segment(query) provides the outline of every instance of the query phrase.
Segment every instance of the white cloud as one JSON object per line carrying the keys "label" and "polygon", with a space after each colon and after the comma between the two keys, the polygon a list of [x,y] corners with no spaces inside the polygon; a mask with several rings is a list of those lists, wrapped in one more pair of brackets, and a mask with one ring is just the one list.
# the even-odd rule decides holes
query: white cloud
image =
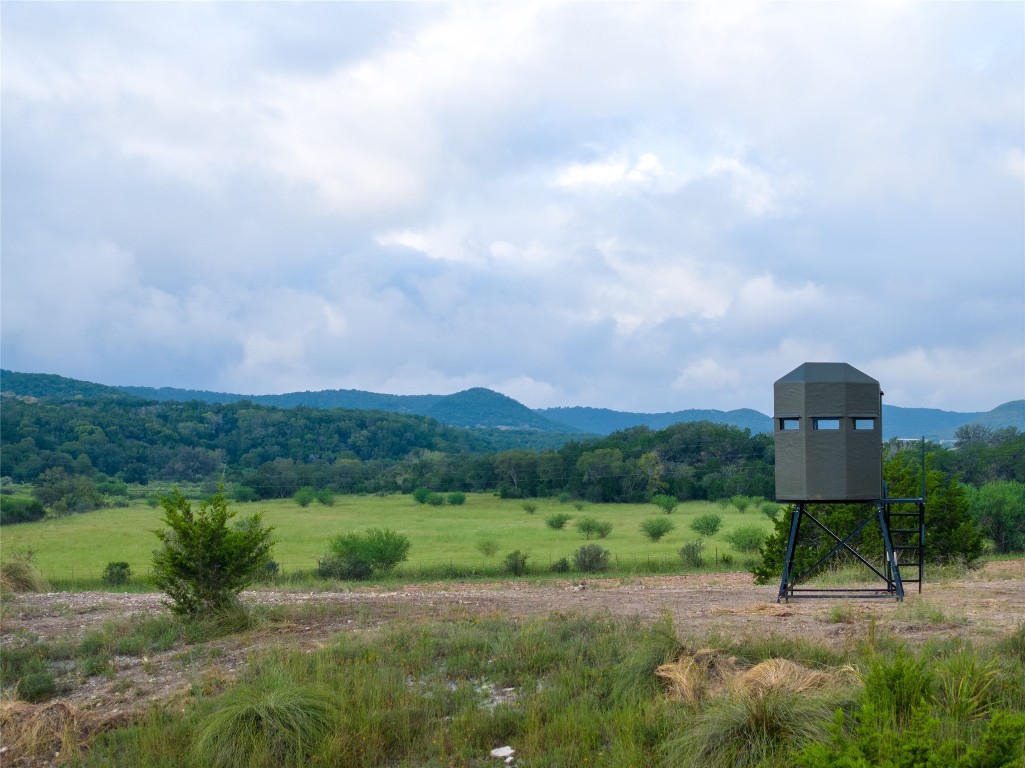
{"label": "white cloud", "polygon": [[624,192],[633,189],[654,188],[664,190],[670,189],[674,182],[673,175],[665,169],[656,155],[649,152],[641,155],[634,161],[621,156],[614,156],[588,163],[572,163],[557,172],[553,183],[556,187],[568,190],[596,190],[610,192]]}
{"label": "white cloud", "polygon": [[367,5],[14,4],[3,13],[2,337],[5,366],[124,382],[265,391],[339,386],[411,393],[493,385],[541,405],[583,403],[636,410],[739,406],[759,402],[779,375],[808,360],[846,360],[883,380],[909,403],[980,409],[1021,394],[1025,324],[1024,9],[1018,5],[515,4]]}

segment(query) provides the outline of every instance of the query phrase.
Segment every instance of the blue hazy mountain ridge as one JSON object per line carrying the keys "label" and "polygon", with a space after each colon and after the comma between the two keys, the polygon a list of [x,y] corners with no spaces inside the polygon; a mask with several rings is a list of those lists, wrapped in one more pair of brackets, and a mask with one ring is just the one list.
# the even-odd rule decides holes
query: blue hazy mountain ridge
{"label": "blue hazy mountain ridge", "polygon": [[[636,413],[586,407],[560,407],[533,410],[510,397],[486,388],[474,388],[448,395],[394,395],[355,390],[320,390],[268,395],[247,395],[165,387],[111,386],[76,380],[51,374],[29,374],[0,370],[0,389],[17,395],[53,399],[80,397],[136,397],[152,401],[199,401],[213,403],[230,403],[245,400],[260,404],[286,408],[302,407],[381,411],[432,417],[445,425],[476,429],[523,430],[557,434],[583,434],[604,435],[638,426],[661,429],[680,422],[709,421],[749,429],[754,433],[772,431],[772,417],[751,409],[730,410],[696,409],[657,413]],[[1015,400],[984,412],[958,412],[927,408],[911,408],[883,405],[883,437],[917,438],[923,436],[932,440],[952,441],[958,427],[968,424],[978,424],[994,429],[1010,427],[1025,431],[1025,400]]]}

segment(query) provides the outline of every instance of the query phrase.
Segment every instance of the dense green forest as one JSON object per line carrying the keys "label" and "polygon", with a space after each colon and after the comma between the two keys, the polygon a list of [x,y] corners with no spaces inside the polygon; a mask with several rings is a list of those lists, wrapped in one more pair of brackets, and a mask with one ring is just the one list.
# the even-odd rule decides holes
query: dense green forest
{"label": "dense green forest", "polygon": [[772,491],[772,439],[730,426],[700,422],[681,424],[656,432],[642,426],[604,438],[569,442],[557,450],[495,450],[486,433],[446,427],[429,418],[377,412],[298,408],[285,410],[248,403],[152,402],[120,395],[43,401],[22,397],[4,397],[0,423],[0,473],[16,481],[48,485],[79,477],[101,482],[146,483],[153,480],[196,481],[217,478],[248,488],[259,498],[286,497],[305,485],[342,492],[408,491],[421,486],[438,490],[495,491],[511,496],[553,495],[564,492],[596,501],[638,501],[658,492],[671,492],[681,499],[712,498],[742,494],[769,496]]}

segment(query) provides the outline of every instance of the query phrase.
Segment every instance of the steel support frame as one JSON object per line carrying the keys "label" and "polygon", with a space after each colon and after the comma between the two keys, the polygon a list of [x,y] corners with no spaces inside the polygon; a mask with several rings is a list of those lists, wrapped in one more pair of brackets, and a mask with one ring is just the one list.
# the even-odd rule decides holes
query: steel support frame
{"label": "steel support frame", "polygon": [[[894,597],[899,601],[903,601],[905,593],[900,573],[900,563],[895,554],[889,527],[889,503],[919,503],[920,545],[924,546],[924,496],[918,499],[880,499],[875,502],[875,511],[871,513],[852,531],[842,538],[832,531],[808,511],[806,502],[798,502],[792,514],[790,530],[777,603],[797,599],[857,596],[863,598]],[[842,549],[848,552],[886,583],[885,589],[881,587],[873,589],[855,588],[818,588],[800,589],[796,586]],[[806,518],[815,524],[836,542],[832,548],[813,565],[800,574],[794,575],[794,555],[802,521]],[[874,519],[878,520],[882,532],[885,554],[884,572],[879,570],[867,560],[848,542],[865,528]],[[919,551],[919,593],[921,589],[924,553]]]}

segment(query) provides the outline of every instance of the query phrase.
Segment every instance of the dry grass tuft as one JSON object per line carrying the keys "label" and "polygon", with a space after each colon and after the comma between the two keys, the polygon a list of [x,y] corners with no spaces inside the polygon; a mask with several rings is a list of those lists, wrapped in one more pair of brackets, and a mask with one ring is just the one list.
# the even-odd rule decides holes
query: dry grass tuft
{"label": "dry grass tuft", "polygon": [[33,593],[48,591],[48,585],[28,559],[15,557],[0,564],[0,593],[4,594]]}
{"label": "dry grass tuft", "polygon": [[77,752],[80,732],[87,717],[71,704],[58,700],[39,705],[17,701],[0,703],[0,729],[3,733],[4,743],[9,749],[4,756],[13,761],[25,758],[55,757],[59,754],[65,756]]}
{"label": "dry grass tuft", "polygon": [[813,670],[786,659],[776,658],[761,662],[753,667],[736,675],[731,682],[734,690],[753,697],[763,696],[772,691],[784,691],[790,693],[803,693],[807,691],[818,690],[836,686],[840,681],[837,674]]}
{"label": "dry grass tuft", "polygon": [[685,702],[692,706],[697,706],[708,696],[720,693],[727,689],[729,681],[737,675],[739,669],[735,658],[712,649],[700,649],[689,655],[681,656],[677,661],[664,664],[656,668],[656,675],[667,681],[669,698]]}
{"label": "dry grass tuft", "polygon": [[656,668],[656,674],[667,681],[669,698],[697,706],[708,697],[729,694],[757,698],[773,692],[796,694],[844,686],[858,682],[857,672],[850,666],[831,672],[816,671],[782,658],[768,659],[746,670],[739,667],[734,657],[728,657],[716,650],[703,649]]}
{"label": "dry grass tuft", "polygon": [[20,701],[10,701],[0,702],[0,731],[3,735],[3,744],[8,748],[3,756],[5,764],[14,764],[20,760],[30,761],[35,758],[64,759],[79,754],[80,748],[96,734],[126,722],[127,716],[119,718],[103,718],[83,712],[71,703],[61,700],[56,700],[40,704],[32,704]]}

